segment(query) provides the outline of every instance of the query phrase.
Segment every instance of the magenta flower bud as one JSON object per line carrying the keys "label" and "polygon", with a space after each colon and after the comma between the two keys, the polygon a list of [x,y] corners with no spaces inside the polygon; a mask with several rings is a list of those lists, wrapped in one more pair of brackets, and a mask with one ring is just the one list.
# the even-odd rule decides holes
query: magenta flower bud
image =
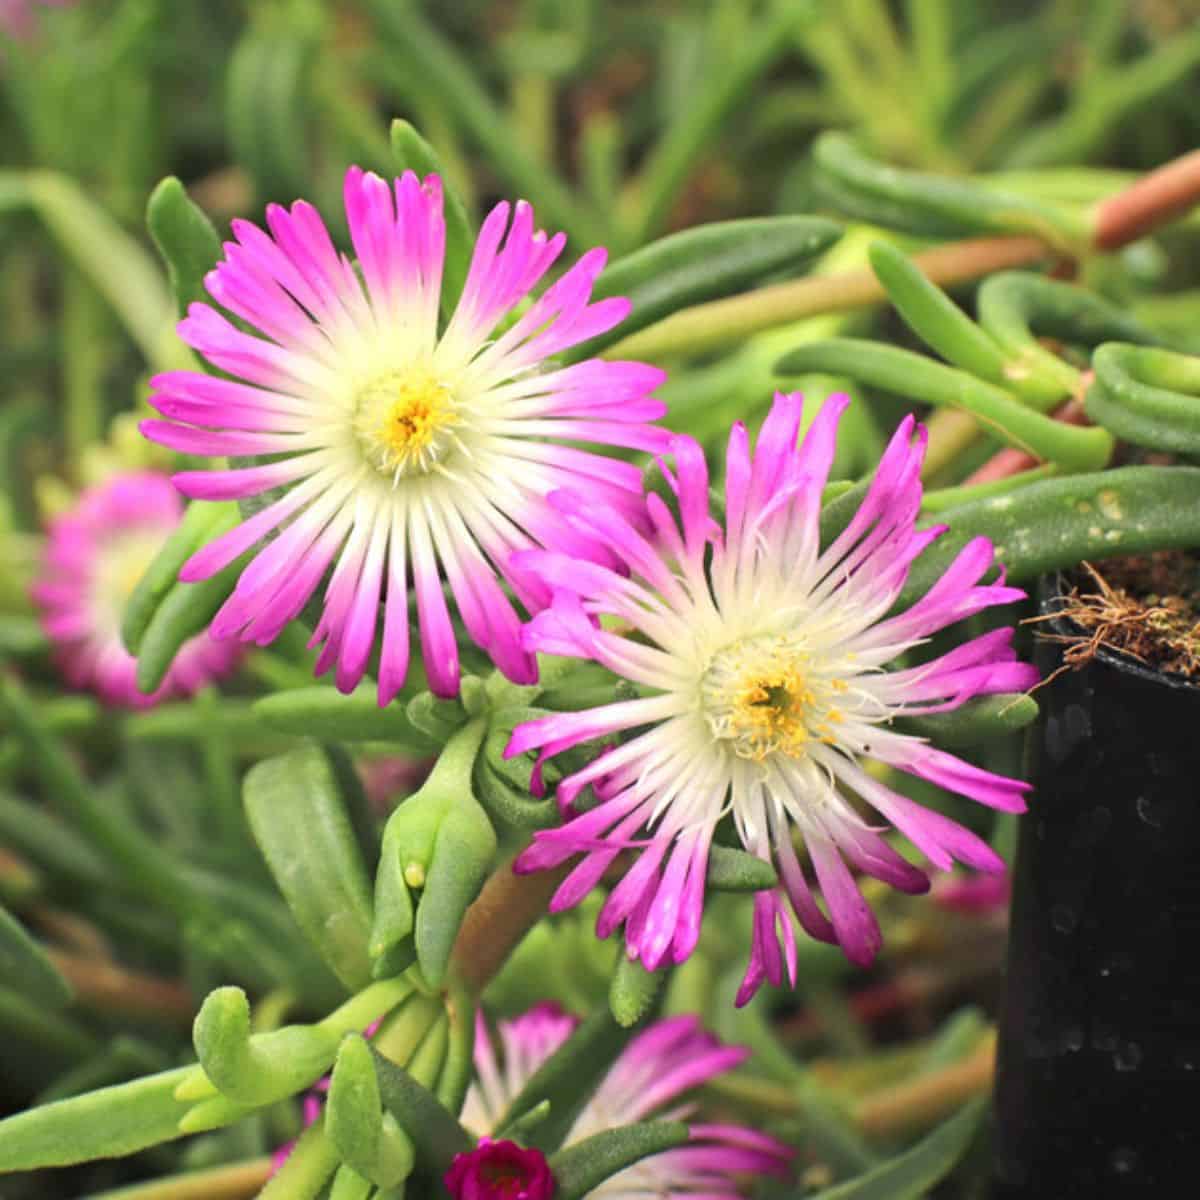
{"label": "magenta flower bud", "polygon": [[483,1138],[474,1150],[456,1155],[443,1180],[453,1200],[549,1200],[554,1190],[554,1181],[544,1156],[539,1150],[522,1148],[512,1141]]}

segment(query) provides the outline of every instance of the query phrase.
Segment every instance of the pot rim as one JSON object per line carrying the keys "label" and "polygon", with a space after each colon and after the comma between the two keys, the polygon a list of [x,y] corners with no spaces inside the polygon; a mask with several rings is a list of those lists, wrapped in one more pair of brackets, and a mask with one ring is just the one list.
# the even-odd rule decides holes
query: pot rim
{"label": "pot rim", "polygon": [[[1153,668],[1139,662],[1131,656],[1120,651],[1102,645],[1097,648],[1095,657],[1108,666],[1146,682],[1151,682],[1181,691],[1200,692],[1200,679],[1195,680],[1181,674]],[[1045,573],[1039,578],[1038,605],[1040,613],[1054,616],[1052,620],[1045,622],[1056,632],[1082,631],[1079,626],[1057,613],[1053,605],[1064,597],[1064,584],[1069,574],[1066,570],[1059,569]]]}

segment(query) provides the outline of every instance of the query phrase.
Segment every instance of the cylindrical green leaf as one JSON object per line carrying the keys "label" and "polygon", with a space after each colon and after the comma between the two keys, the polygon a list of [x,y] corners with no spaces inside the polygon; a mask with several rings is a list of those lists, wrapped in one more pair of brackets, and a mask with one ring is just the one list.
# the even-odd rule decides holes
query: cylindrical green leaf
{"label": "cylindrical green leaf", "polygon": [[949,712],[920,716],[904,716],[896,719],[894,727],[904,732],[929,739],[939,746],[950,748],[973,745],[1009,734],[1030,724],[1037,717],[1038,705],[1032,696],[1024,694],[998,694],[974,699]]}
{"label": "cylindrical green leaf", "polygon": [[467,274],[474,246],[475,232],[462,199],[454,188],[436,151],[407,120],[395,119],[391,126],[391,147],[398,171],[412,170],[421,178],[433,173],[440,177],[443,192],[446,234],[441,296],[442,313],[448,317],[456,308]]}
{"label": "cylindrical green leaf", "polygon": [[634,1025],[651,1010],[669,973],[666,969],[649,972],[638,960],[629,958],[623,951],[620,955],[610,984],[609,997],[609,1006],[614,1018],[621,1027],[628,1028]]}
{"label": "cylindrical green leaf", "polygon": [[310,89],[304,85],[314,47],[307,38],[283,29],[252,29],[241,38],[230,57],[226,79],[225,106],[230,143],[235,157],[250,173],[263,197],[288,202],[306,192],[309,176],[304,119]]}
{"label": "cylindrical green leaf", "polygon": [[924,236],[941,237],[987,232],[1032,234],[1061,249],[1073,253],[1087,242],[1087,227],[1083,214],[1068,208],[1001,191],[974,182],[895,168],[863,156],[851,138],[840,132],[827,132],[816,139],[812,149],[817,181],[839,212],[868,222]]}
{"label": "cylindrical green leaf", "polygon": [[939,579],[958,552],[974,535],[990,538],[1012,584],[1026,582],[1047,571],[1073,567],[1081,562],[1166,549],[1200,547],[1200,469],[1188,467],[1128,467],[1041,481],[1009,495],[974,502],[939,513],[939,520],[950,527],[914,564],[896,608],[913,603]]}
{"label": "cylindrical green leaf", "polygon": [[984,381],[910,351],[861,339],[835,338],[802,345],[785,356],[775,367],[779,373],[827,372],[844,375],[880,389],[924,403],[961,409],[972,414],[987,431],[1005,443],[1076,471],[1093,470],[1106,464],[1112,454],[1113,439],[1105,430],[1067,425],[1027,408],[1007,392]]}
{"label": "cylindrical green leaf", "polygon": [[444,980],[452,948],[467,908],[475,899],[494,864],[497,848],[496,835],[484,811],[470,793],[463,793],[439,824],[423,894],[416,913],[414,935],[418,961],[428,983],[436,988]]}
{"label": "cylindrical green leaf", "polygon": [[25,1111],[0,1122],[0,1174],[63,1166],[103,1158],[119,1157],[180,1136],[179,1122],[189,1105],[174,1098],[175,1089],[192,1068],[184,1067]]}
{"label": "cylindrical green leaf", "polygon": [[927,344],[951,364],[990,382],[1000,385],[1021,395],[1048,401],[1062,398],[1064,390],[1056,381],[1013,365],[998,343],[973,321],[903,253],[889,243],[876,241],[870,245],[869,254],[872,269],[903,319]]}
{"label": "cylindrical green leaf", "polygon": [[1157,337],[1111,303],[1085,289],[1028,272],[1008,271],[991,275],[980,287],[977,302],[980,324],[1010,358],[1010,371],[1022,369],[1058,382],[1065,393],[1074,393],[1078,386],[1081,372],[1037,341],[1043,335],[1088,348],[1113,340],[1145,344],[1157,344]]}
{"label": "cylindrical green leaf", "polygon": [[203,280],[220,258],[222,251],[221,242],[209,218],[191,199],[179,179],[169,175],[161,181],[151,194],[147,206],[147,225],[152,238],[167,267],[169,279],[180,315],[185,315],[191,303],[208,299]]}
{"label": "cylindrical green leaf", "polygon": [[771,863],[737,848],[715,844],[710,848],[706,884],[709,889],[736,892],[752,892],[776,887],[778,880],[775,870]]}
{"label": "cylindrical green leaf", "polygon": [[206,1076],[224,1095],[241,1104],[262,1105],[281,1099],[310,1085],[327,1070],[337,1050],[337,1034],[317,1026],[292,1026],[251,1037],[249,1006],[244,991],[235,987],[222,987],[208,994],[194,1022],[193,1037],[196,1052]]}
{"label": "cylindrical green leaf", "polygon": [[235,503],[192,503],[187,507],[182,520],[165,542],[127,601],[122,618],[121,635],[126,649],[136,656],[139,652],[148,627],[168,594],[177,585],[179,572],[186,561],[200,546],[233,528],[241,519]]}
{"label": "cylindrical green leaf", "polygon": [[575,1143],[552,1157],[548,1163],[556,1181],[555,1200],[580,1200],[617,1172],[647,1157],[682,1145],[689,1139],[688,1125],[674,1121],[656,1121],[633,1124],[607,1130]]}
{"label": "cylindrical green leaf", "polygon": [[0,906],[0,979],[33,1001],[50,1008],[59,1008],[69,1003],[73,994],[70,985],[59,972],[41,947],[6,909]]}
{"label": "cylindrical green leaf", "polygon": [[176,582],[154,612],[142,636],[138,654],[136,683],[140,691],[148,695],[160,686],[184,643],[204,630],[232,592],[248,556],[244,556],[209,579],[194,583]]}
{"label": "cylindrical green leaf", "polygon": [[391,743],[398,752],[424,756],[433,753],[440,744],[411,723],[402,704],[394,704],[380,708],[371,688],[361,687],[347,696],[328,686],[313,686],[276,692],[257,701],[253,710],[255,716],[272,728],[295,735],[342,741],[378,741]]}
{"label": "cylindrical green leaf", "polygon": [[1085,406],[1090,417],[1126,441],[1156,450],[1187,455],[1200,455],[1200,358],[1157,349],[1114,343],[1099,346],[1092,360],[1096,376],[1086,395]]}
{"label": "cylindrical green leaf", "polygon": [[364,987],[371,979],[367,944],[373,918],[370,884],[333,769],[321,748],[310,746],[256,764],[245,777],[244,798],[251,829],[281,891],[302,930],[345,985],[353,991]]}
{"label": "cylindrical green leaf", "polygon": [[797,269],[828,248],[841,236],[842,228],[830,221],[803,215],[738,220],[701,225],[666,237],[613,262],[599,275],[592,298],[625,297],[631,304],[630,315],[614,329],[571,348],[562,356],[571,363],[595,355],[611,344],[684,307],[744,290],[762,278]]}
{"label": "cylindrical green leaf", "polygon": [[364,1038],[351,1035],[342,1040],[332,1074],[326,1107],[326,1131],[342,1160],[364,1176],[373,1178],[380,1142],[380,1126],[383,1114],[374,1062],[370,1049]]}
{"label": "cylindrical green leaf", "polygon": [[416,1163],[440,1175],[448,1169],[455,1155],[471,1149],[472,1140],[453,1115],[442,1106],[434,1095],[415,1080],[409,1073],[372,1049],[382,1103],[403,1131],[412,1139]]}
{"label": "cylindrical green leaf", "polygon": [[918,1200],[929,1195],[931,1189],[948,1175],[966,1151],[987,1107],[986,1097],[977,1097],[911,1149],[863,1174],[815,1194],[812,1200]]}

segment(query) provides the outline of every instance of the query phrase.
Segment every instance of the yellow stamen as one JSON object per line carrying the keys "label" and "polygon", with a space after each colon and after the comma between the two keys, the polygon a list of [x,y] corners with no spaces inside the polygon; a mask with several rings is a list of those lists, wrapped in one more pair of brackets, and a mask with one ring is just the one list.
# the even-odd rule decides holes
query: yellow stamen
{"label": "yellow stamen", "polygon": [[360,441],[373,464],[396,482],[402,475],[413,472],[428,472],[445,451],[449,442],[446,433],[459,423],[458,409],[449,388],[425,366],[402,372],[393,372],[372,383],[360,393],[356,408],[355,427]]}
{"label": "yellow stamen", "polygon": [[702,706],[714,737],[725,742],[736,756],[760,762],[776,752],[795,758],[803,755],[811,741],[833,742],[832,726],[844,719],[840,711],[826,702],[828,689],[824,684],[814,688],[811,657],[790,639],[768,637],[735,644],[716,656],[702,682]]}

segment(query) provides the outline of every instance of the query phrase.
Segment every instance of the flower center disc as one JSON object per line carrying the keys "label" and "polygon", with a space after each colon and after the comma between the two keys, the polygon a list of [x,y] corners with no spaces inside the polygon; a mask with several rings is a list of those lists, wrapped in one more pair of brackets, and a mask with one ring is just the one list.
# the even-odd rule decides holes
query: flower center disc
{"label": "flower center disc", "polygon": [[356,434],[369,461],[381,474],[391,477],[394,484],[407,474],[428,473],[443,456],[453,440],[451,431],[459,422],[458,410],[449,388],[425,366],[401,372],[392,372],[366,386],[359,395],[355,410],[354,425]]}
{"label": "flower center disc", "polygon": [[160,529],[128,530],[112,537],[98,552],[93,569],[91,590],[95,619],[99,625],[119,628],[128,600],[163,544],[167,533]]}
{"label": "flower center disc", "polygon": [[787,638],[764,638],[735,643],[715,656],[700,685],[703,711],[713,736],[724,743],[739,757],[760,762],[777,751],[791,757],[802,757],[811,739],[826,740],[829,735],[829,722],[840,719],[836,711],[821,703],[811,667],[811,656]]}

